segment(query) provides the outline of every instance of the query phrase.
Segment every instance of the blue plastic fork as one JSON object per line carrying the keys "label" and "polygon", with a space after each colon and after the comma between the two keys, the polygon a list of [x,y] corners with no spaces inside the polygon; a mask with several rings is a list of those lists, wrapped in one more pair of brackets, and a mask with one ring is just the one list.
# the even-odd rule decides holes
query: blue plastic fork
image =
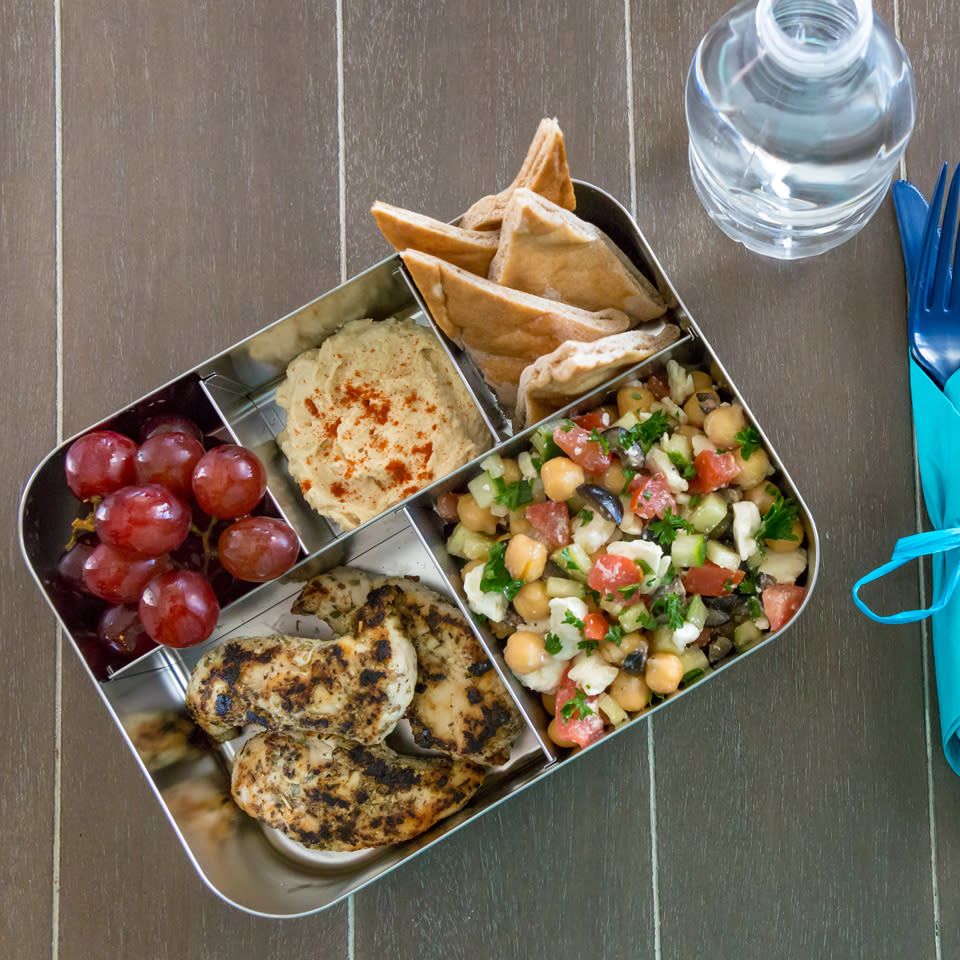
{"label": "blue plastic fork", "polygon": [[955,171],[947,195],[939,239],[937,233],[948,165],[944,163],[929,207],[924,228],[921,256],[910,298],[908,322],[912,353],[917,362],[941,389],[960,366],[960,291],[953,290],[953,275],[956,271],[960,254],[960,242],[951,265],[951,255],[957,230],[956,222],[960,189],[960,164]]}

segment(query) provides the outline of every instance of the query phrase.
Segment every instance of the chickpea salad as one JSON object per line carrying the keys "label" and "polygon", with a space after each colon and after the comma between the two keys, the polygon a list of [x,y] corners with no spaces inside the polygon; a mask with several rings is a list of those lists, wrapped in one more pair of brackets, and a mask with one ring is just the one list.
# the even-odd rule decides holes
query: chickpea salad
{"label": "chickpea salad", "polygon": [[436,505],[440,515],[454,526],[446,542],[449,554],[465,561],[460,574],[469,605],[505,643],[504,660],[522,684],[540,694],[551,719],[547,735],[560,747],[584,747],[663,699],[701,679],[723,660],[750,649],[790,621],[805,600],[808,559],[798,505],[770,480],[775,471],[757,430],[747,422],[742,406],[709,373],[669,360],[664,368],[618,391],[614,401],[571,419],[544,423],[531,434],[531,446],[514,460],[491,454],[465,492],[443,494]]}

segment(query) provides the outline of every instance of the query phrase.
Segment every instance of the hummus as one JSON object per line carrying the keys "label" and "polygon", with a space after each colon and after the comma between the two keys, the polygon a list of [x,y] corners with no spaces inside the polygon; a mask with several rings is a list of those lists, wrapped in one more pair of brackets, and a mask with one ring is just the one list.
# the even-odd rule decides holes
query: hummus
{"label": "hummus", "polygon": [[350,322],[316,348],[302,353],[288,365],[286,378],[276,391],[276,403],[286,411],[286,425],[277,440],[309,505],[344,528],[350,530],[477,456],[491,445],[491,436],[477,408],[434,334],[411,320],[358,320]]}

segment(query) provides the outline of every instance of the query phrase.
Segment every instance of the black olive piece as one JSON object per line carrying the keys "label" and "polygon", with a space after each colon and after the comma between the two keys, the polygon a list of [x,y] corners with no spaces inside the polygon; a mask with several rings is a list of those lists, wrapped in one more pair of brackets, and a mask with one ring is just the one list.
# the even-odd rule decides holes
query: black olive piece
{"label": "black olive piece", "polygon": [[715,409],[719,406],[718,395],[713,392],[698,392],[696,395],[697,402],[700,408],[701,412],[705,415]]}
{"label": "black olive piece", "polygon": [[703,600],[708,610],[720,610],[730,615],[742,600],[735,594],[730,594],[719,597],[704,597]]}
{"label": "black olive piece", "polygon": [[627,673],[633,675],[639,675],[644,672],[648,655],[648,642],[642,641],[635,650],[626,655],[620,668]]}
{"label": "black olive piece", "polygon": [[711,640],[707,648],[707,657],[711,664],[715,663],[723,659],[733,649],[733,640],[725,636],[721,636]]}
{"label": "black olive piece", "polygon": [[623,505],[618,496],[605,488],[596,484],[584,483],[576,487],[576,493],[605,517],[614,523],[619,524],[623,516]]}
{"label": "black olive piece", "polygon": [[641,469],[645,463],[645,457],[641,446],[636,443],[625,445],[625,438],[629,435],[629,431],[621,427],[610,427],[601,434],[608,444],[610,451],[618,455],[623,465],[632,469]]}
{"label": "black olive piece", "polygon": [[727,622],[730,618],[729,613],[719,609],[712,609],[708,608],[705,624],[706,627],[717,627]]}

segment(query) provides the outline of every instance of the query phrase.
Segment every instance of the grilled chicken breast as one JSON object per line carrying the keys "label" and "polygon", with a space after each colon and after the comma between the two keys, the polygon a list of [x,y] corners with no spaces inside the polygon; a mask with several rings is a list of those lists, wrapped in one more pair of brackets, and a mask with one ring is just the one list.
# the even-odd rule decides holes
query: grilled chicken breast
{"label": "grilled chicken breast", "polygon": [[365,746],[307,733],[276,732],[259,734],[247,742],[235,760],[232,777],[232,794],[237,805],[251,816],[313,849],[348,851],[400,842],[418,835],[438,821],[460,809],[480,787],[484,768],[465,760],[401,756],[382,744]]}
{"label": "grilled chicken breast", "polygon": [[268,729],[303,729],[340,735],[364,744],[378,743],[391,732],[412,701],[417,673],[417,657],[394,606],[401,594],[397,587],[386,586],[371,592],[358,612],[352,632],[330,640],[282,636],[234,638],[208,652],[195,667],[187,688],[186,703],[197,724],[216,740],[227,740],[239,734],[241,726],[252,722]]}
{"label": "grilled chicken breast", "polygon": [[355,568],[338,567],[306,583],[292,610],[296,614],[314,614],[337,630],[347,630],[373,588],[396,587],[402,592],[397,607],[405,630],[416,650],[419,667],[415,695],[406,713],[417,745],[487,765],[499,765],[509,760],[510,746],[522,731],[522,719],[495,669],[457,608],[414,579],[376,577]]}

